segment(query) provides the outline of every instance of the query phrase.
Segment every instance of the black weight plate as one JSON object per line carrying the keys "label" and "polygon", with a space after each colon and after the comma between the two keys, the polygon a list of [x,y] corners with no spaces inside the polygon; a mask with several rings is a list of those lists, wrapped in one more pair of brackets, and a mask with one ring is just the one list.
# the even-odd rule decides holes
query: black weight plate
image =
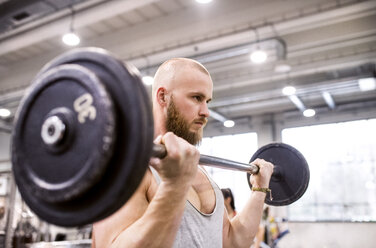
{"label": "black weight plate", "polygon": [[[79,65],[64,65],[52,68],[39,76],[32,85],[27,96],[23,99],[16,117],[15,126],[12,138],[12,158],[14,175],[22,195],[34,195],[41,201],[52,203],[69,201],[82,195],[99,180],[111,157],[114,140],[115,123],[113,106],[108,94],[96,76],[90,71]],[[41,137],[41,131],[44,121],[51,116],[58,116],[66,126],[63,141],[55,146],[47,145]],[[94,119],[84,118],[81,124],[78,120],[80,114],[74,106],[83,96],[94,100],[89,106],[95,114]]]}
{"label": "black weight plate", "polygon": [[40,206],[43,212],[40,217],[51,223],[62,226],[78,226],[94,222],[108,216],[120,208],[134,193],[141,181],[148,166],[152,147],[153,133],[153,125],[150,102],[144,89],[138,71],[133,67],[120,61],[103,49],[95,48],[82,48],[73,50],[58,57],[43,68],[41,73],[62,64],[78,64],[94,72],[103,83],[114,103],[117,119],[117,138],[113,154],[107,170],[102,175],[100,181],[83,196],[70,202],[61,204]]}
{"label": "black weight plate", "polygon": [[[141,131],[138,135],[133,137],[138,139],[137,155],[139,160],[135,162],[132,169],[131,176],[126,183],[123,184],[123,187],[128,187],[128,190],[123,192],[125,198],[119,198],[119,201],[113,204],[111,208],[110,208],[96,219],[96,221],[100,220],[110,215],[123,205],[130,196],[132,196],[137,187],[140,183],[140,179],[142,179],[148,166],[148,163],[151,156],[152,144],[153,144],[154,130],[153,117],[150,99],[137,69],[133,65],[120,62],[125,68],[135,79],[134,85],[135,85],[138,91],[133,93],[139,101],[137,104],[138,106],[138,114],[139,114],[137,122]],[[127,91],[129,86],[125,85],[124,76],[118,75],[119,84],[125,88],[123,89]],[[118,115],[124,115],[125,112],[119,112]],[[126,165],[123,166],[130,166],[130,164]],[[131,142],[134,142],[133,138]]]}
{"label": "black weight plate", "polygon": [[[254,161],[258,157],[274,164],[274,171],[269,186],[271,190],[273,200],[270,200],[270,195],[268,194],[265,200],[266,203],[270,205],[277,206],[289,205],[299,199],[305,192],[309,184],[310,174],[308,164],[302,154],[298,150],[291,146],[283,143],[273,143],[264,146],[258,149],[251,159],[250,162]],[[247,173],[247,178],[250,188],[252,188],[252,186],[249,179],[251,175]]]}

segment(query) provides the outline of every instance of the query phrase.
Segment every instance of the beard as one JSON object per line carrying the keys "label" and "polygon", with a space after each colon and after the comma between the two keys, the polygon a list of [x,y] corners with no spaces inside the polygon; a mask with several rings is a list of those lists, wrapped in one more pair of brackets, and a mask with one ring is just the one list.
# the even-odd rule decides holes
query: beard
{"label": "beard", "polygon": [[[175,105],[172,97],[171,96],[171,101],[168,107],[167,112],[167,116],[166,127],[167,131],[172,132],[176,135],[184,139],[189,143],[193,145],[199,145],[202,139],[203,134],[203,130],[202,128],[197,131],[198,132],[193,132],[189,130],[189,124],[183,117],[178,110]],[[206,119],[205,122],[206,124]]]}

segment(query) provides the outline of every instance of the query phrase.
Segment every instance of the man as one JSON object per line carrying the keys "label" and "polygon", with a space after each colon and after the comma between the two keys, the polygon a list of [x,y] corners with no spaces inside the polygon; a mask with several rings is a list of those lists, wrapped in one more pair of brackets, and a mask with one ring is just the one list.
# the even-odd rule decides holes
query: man
{"label": "man", "polygon": [[[223,196],[219,188],[207,175],[202,167],[198,166],[199,158],[199,153],[194,145],[200,142],[209,115],[208,104],[212,97],[213,84],[209,73],[201,64],[193,60],[182,58],[168,60],[161,65],[155,76],[152,95],[156,143],[165,144],[167,151],[167,156],[163,159],[151,158],[150,167],[137,190],[128,202],[114,214],[106,219],[94,224],[93,239],[93,246],[98,248],[111,247],[216,247],[245,247],[249,248],[257,232],[259,223],[262,215],[265,193],[258,191],[253,192],[243,210],[234,218],[230,220],[224,208]],[[252,185],[259,188],[268,188],[270,178],[273,169],[273,165],[263,160],[256,159],[253,163],[260,167],[260,174],[251,177]]]}

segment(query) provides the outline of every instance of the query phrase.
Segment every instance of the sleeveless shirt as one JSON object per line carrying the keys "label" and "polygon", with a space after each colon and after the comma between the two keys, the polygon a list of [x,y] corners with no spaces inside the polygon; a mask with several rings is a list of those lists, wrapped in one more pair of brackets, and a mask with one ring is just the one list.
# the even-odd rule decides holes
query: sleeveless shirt
{"label": "sleeveless shirt", "polygon": [[[187,199],[181,223],[174,242],[173,248],[222,248],[223,223],[224,207],[224,199],[221,190],[217,185],[207,174],[201,167],[199,167],[208,179],[215,193],[216,204],[212,213],[208,214],[203,213],[196,209]],[[156,170],[150,166],[149,166],[159,186],[161,180]]]}

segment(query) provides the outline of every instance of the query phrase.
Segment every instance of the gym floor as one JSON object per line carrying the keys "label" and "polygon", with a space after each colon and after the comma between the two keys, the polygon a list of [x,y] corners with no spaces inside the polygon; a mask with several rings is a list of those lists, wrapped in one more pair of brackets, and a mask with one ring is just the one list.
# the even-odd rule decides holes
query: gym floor
{"label": "gym floor", "polygon": [[[211,116],[204,132],[205,137],[199,149],[202,153],[247,163],[258,148],[272,142],[283,142],[293,145],[305,156],[310,168],[310,183],[303,197],[291,205],[282,207],[270,207],[270,217],[267,222],[270,236],[276,226],[280,233],[289,230],[276,245],[281,248],[340,247],[375,247],[376,219],[376,60],[376,0],[272,0],[268,1],[246,0],[214,0],[204,4],[194,0],[129,0],[125,1],[83,0],[60,1],[46,0],[0,0],[0,247],[11,247],[12,242],[66,240],[78,247],[86,247],[90,242],[91,227],[65,228],[47,224],[34,215],[22,200],[13,180],[10,146],[15,117],[20,101],[33,79],[45,64],[60,54],[78,47],[99,47],[109,50],[122,61],[133,64],[139,71],[148,94],[152,91],[147,76],[153,76],[160,63],[172,57],[189,57],[199,61],[210,71],[214,84],[213,100],[209,105]],[[233,189],[238,212],[244,205],[250,189],[244,173],[208,168],[209,172],[220,187]],[[69,32],[75,33],[81,39],[77,45],[73,44],[77,39],[62,40],[63,35]]]}

